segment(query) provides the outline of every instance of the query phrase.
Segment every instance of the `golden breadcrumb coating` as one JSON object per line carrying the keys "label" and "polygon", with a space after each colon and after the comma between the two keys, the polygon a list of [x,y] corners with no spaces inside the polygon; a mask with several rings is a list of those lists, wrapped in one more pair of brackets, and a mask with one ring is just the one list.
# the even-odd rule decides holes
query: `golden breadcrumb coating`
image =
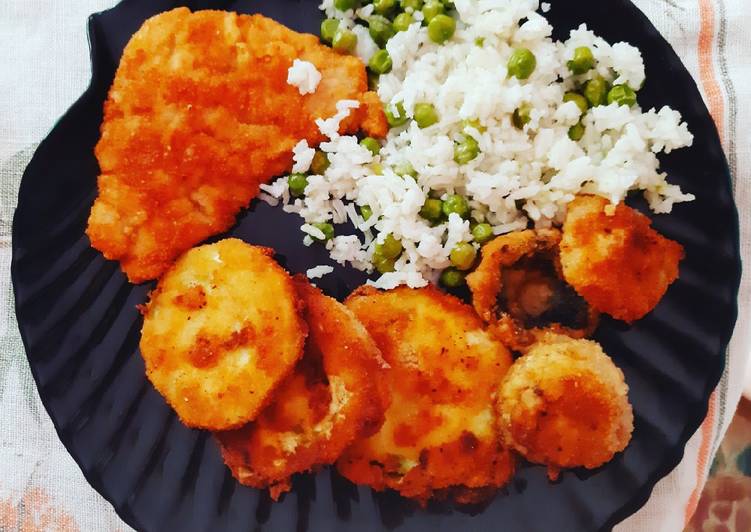
{"label": "golden breadcrumb coating", "polygon": [[215,433],[221,446],[223,458],[235,477],[243,484],[259,488],[269,488],[273,500],[290,489],[290,477],[295,473],[313,470],[319,466],[333,463],[347,446],[357,438],[371,435],[381,427],[388,398],[382,391],[382,375],[386,366],[376,345],[364,327],[344,305],[323,294],[303,277],[295,277],[297,294],[305,306],[305,316],[309,329],[305,353],[293,372],[275,393],[272,401],[255,421],[238,430]]}
{"label": "golden breadcrumb coating", "polygon": [[561,278],[558,256],[558,245],[562,234],[556,229],[524,230],[500,236],[481,247],[481,260],[476,270],[468,275],[466,280],[472,294],[472,303],[481,318],[488,323],[492,332],[510,349],[523,352],[542,334],[549,332],[564,334],[574,337],[584,337],[592,333],[598,324],[598,313],[586,304]]}
{"label": "golden breadcrumb coating", "polygon": [[511,453],[501,446],[494,406],[496,388],[512,362],[509,352],[487,332],[471,307],[433,287],[414,289],[404,287],[382,292],[366,286],[355,291],[345,302],[373,336],[390,368],[386,373],[391,400],[382,429],[373,436],[355,442],[337,462],[338,471],[352,482],[369,485],[377,490],[393,488],[403,495],[424,503],[433,496],[451,495],[463,502],[474,501],[476,495],[505,484],[513,474],[514,462]]}
{"label": "golden breadcrumb coating", "polygon": [[615,453],[622,451],[629,443],[633,427],[633,412],[627,396],[628,389],[622,372],[594,341],[570,338],[548,334],[513,364],[502,383],[498,400],[501,424],[505,442],[531,462],[548,465],[550,477],[555,478],[560,468],[580,467],[595,468],[611,460]]}
{"label": "golden breadcrumb coating", "polygon": [[626,322],[634,322],[647,314],[658,304],[670,284],[678,277],[680,260],[684,257],[683,246],[662,236],[652,228],[650,219],[637,211],[623,204],[616,205],[613,215],[606,214],[606,208],[611,205],[606,199],[595,196],[580,196],[570,203],[564,225],[560,256],[563,274],[567,282],[596,309]]}
{"label": "golden breadcrumb coating", "polygon": [[[104,109],[101,138],[95,150],[101,171],[98,180],[99,195],[92,207],[87,232],[93,246],[110,259],[118,261],[132,283],[158,278],[181,253],[208,237],[231,228],[237,213],[257,195],[261,184],[292,169],[292,148],[303,138],[313,147],[323,140],[314,119],[334,116],[338,100],[351,99],[364,103],[341,124],[341,132],[356,132],[365,120],[376,137],[385,135],[383,111],[375,96],[367,94],[366,68],[357,57],[339,54],[320,43],[315,36],[297,33],[262,15],[243,15],[222,11],[191,11],[180,7],[148,19],[126,46]],[[313,63],[323,76],[315,94],[301,95],[297,87],[287,84],[288,69],[296,58]]]}
{"label": "golden breadcrumb coating", "polygon": [[302,354],[307,328],[302,318],[297,296],[291,278],[273,259],[271,249],[251,246],[235,238],[189,250],[162,278],[146,306],[140,347],[149,380],[175,410],[184,424],[190,427],[221,430],[238,427],[254,419],[266,404],[272,391],[291,371]]}

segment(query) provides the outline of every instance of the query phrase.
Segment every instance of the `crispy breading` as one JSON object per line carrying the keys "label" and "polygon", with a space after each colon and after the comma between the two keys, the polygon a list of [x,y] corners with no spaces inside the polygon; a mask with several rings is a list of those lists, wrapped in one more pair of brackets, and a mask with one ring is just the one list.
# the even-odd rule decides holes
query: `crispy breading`
{"label": "crispy breading", "polygon": [[249,245],[237,239],[228,239],[189,250],[162,278],[146,306],[140,346],[148,378],[176,411],[183,423],[190,427],[221,430],[239,427],[255,418],[268,401],[271,393],[291,371],[302,354],[307,330],[291,278],[272,258],[272,250]]}
{"label": "crispy breading", "polygon": [[336,463],[339,471],[352,482],[369,485],[377,490],[391,488],[422,503],[437,495],[457,495],[461,501],[473,501],[472,494],[487,493],[487,488],[503,486],[513,474],[514,461],[510,452],[502,447],[493,404],[498,385],[513,361],[504,346],[487,332],[471,307],[433,287],[414,289],[402,287],[384,293],[366,286],[354,292],[345,303],[368,329],[391,368],[386,374],[392,401],[386,413],[384,425],[378,433],[353,444]]}
{"label": "crispy breading", "polygon": [[[314,35],[300,34],[260,15],[243,15],[222,11],[191,11],[180,7],[147,20],[126,46],[104,109],[104,119],[96,152],[101,171],[98,180],[99,195],[92,208],[87,233],[93,245],[109,259],[118,260],[132,283],[158,278],[181,253],[208,237],[231,228],[237,213],[257,195],[260,184],[291,169],[293,147],[303,138],[313,147],[323,140],[314,119],[334,116],[338,100],[352,99],[364,102],[341,125],[341,132],[354,133],[365,120],[373,136],[386,134],[377,127],[382,108],[372,106],[372,95],[367,95],[367,79],[363,63],[356,57],[340,54],[321,44]],[[287,83],[288,69],[296,58],[314,63],[323,76],[315,94],[300,95],[298,88]]]}
{"label": "crispy breading", "polygon": [[371,336],[350,310],[335,300],[324,295],[303,277],[297,277],[295,283],[298,295],[305,306],[305,316],[309,329],[305,353],[292,375],[280,386],[271,403],[254,422],[238,430],[215,433],[220,444],[225,462],[239,481],[246,485],[259,488],[269,488],[272,499],[277,500],[280,495],[290,489],[290,477],[295,473],[313,470],[319,466],[333,463],[347,446],[357,438],[371,435],[381,427],[388,398],[380,385],[386,365]]}
{"label": "crispy breading", "polygon": [[483,246],[481,250],[481,260],[476,270],[467,276],[466,281],[472,293],[472,303],[481,318],[488,323],[491,331],[510,349],[523,352],[541,335],[547,332],[553,332],[581,338],[591,334],[597,326],[599,313],[590,307],[561,278],[557,249],[562,234],[556,229],[518,231],[500,236]]}
{"label": "crispy breading", "polygon": [[649,218],[624,204],[619,204],[612,215],[606,214],[606,208],[611,205],[606,199],[594,196],[580,196],[569,204],[560,247],[560,256],[563,276],[593,307],[618,319],[628,322],[636,321],[646,315],[658,304],[670,284],[678,277],[680,260],[684,257],[683,246],[666,238],[653,229]]}
{"label": "crispy breading", "polygon": [[596,468],[612,459],[615,453],[622,451],[629,443],[633,427],[633,411],[628,399],[628,389],[621,371],[596,342],[548,334],[513,365],[503,381],[498,397],[501,425],[505,441],[531,462],[547,465],[552,479],[557,476],[559,468],[579,467]]}

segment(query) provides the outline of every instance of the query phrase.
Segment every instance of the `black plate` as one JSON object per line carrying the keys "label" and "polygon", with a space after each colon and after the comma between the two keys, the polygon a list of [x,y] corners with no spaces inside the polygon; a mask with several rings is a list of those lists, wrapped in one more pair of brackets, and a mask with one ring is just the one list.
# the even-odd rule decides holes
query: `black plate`
{"label": "black plate", "polygon": [[[356,487],[329,471],[296,477],[293,492],[274,505],[266,493],[238,486],[222,463],[214,441],[207,433],[185,429],[146,380],[138,346],[141,319],[134,306],[145,301],[150,285],[130,286],[117,267],[91,248],[83,230],[96,190],[97,163],[92,152],[98,138],[103,104],[124,44],[149,15],[180,5],[262,12],[298,30],[316,32],[320,18],[316,0],[212,1],[126,0],[113,9],[90,17],[89,26],[94,77],[89,88],[42,143],[23,176],[14,223],[12,272],[18,321],[39,392],[61,439],[93,487],[111,502],[120,516],[134,528],[153,531],[309,530],[484,530],[577,531],[607,529],[639,508],[646,501],[655,483],[680,461],[685,443],[706,414],[709,394],[719,380],[735,318],[740,269],[737,213],[733,200],[728,169],[714,125],[691,78],[676,55],[640,11],[626,0],[554,1],[549,16],[560,38],[583,21],[610,42],[629,41],[643,50],[649,78],[639,97],[643,107],[670,105],[682,112],[696,138],[693,148],[677,151],[661,160],[672,181],[698,197],[695,202],[677,206],[672,215],[656,217],[655,227],[687,248],[680,279],[653,313],[632,327],[605,320],[596,336],[626,374],[636,418],[633,440],[626,451],[600,470],[564,472],[559,483],[549,483],[542,467],[522,466],[513,483],[485,508],[458,509],[436,504],[423,511],[392,493],[378,494]],[[324,250],[300,246],[299,218],[256,203],[229,233],[250,242],[275,247],[293,273],[327,261]],[[362,281],[360,274],[339,267],[320,284],[331,294],[341,298]]]}

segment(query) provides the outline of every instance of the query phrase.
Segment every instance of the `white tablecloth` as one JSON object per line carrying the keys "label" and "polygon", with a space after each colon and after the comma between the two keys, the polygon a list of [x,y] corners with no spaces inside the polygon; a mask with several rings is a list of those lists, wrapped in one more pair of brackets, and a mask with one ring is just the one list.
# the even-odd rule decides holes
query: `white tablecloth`
{"label": "white tablecloth", "polygon": [[[58,118],[86,87],[90,75],[85,21],[90,13],[113,6],[114,0],[0,0],[0,298],[0,531],[105,531],[128,530],[111,508],[88,484],[56,436],[55,431],[38,398],[19,337],[12,305],[12,291],[9,280],[11,221],[21,175],[37,145]],[[751,213],[751,3],[747,0],[637,0],[637,5],[644,10],[677,51],[697,81],[720,130],[733,175],[736,198],[740,211],[743,257],[749,257]],[[739,323],[730,347],[726,372],[713,396],[706,421],[688,443],[682,464],[658,484],[647,506],[618,527],[619,531],[679,531],[693,510],[713,455],[731,418],[742,389],[744,372],[749,350],[749,275],[745,274],[741,286]]]}

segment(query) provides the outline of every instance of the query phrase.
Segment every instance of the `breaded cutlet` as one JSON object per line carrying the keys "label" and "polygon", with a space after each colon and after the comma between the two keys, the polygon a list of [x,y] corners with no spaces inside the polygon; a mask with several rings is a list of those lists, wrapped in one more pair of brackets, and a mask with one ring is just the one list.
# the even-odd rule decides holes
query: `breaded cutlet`
{"label": "breaded cutlet", "polygon": [[[259,193],[259,185],[291,170],[293,147],[304,138],[313,147],[323,139],[314,120],[334,116],[338,100],[349,99],[363,102],[341,125],[341,133],[352,133],[366,125],[370,136],[385,136],[387,126],[377,96],[368,93],[365,67],[358,57],[340,54],[325,46],[314,35],[300,34],[262,15],[243,15],[222,11],[191,11],[180,7],[148,19],[127,44],[105,105],[100,139],[95,151],[100,167],[97,198],[91,210],[87,232],[93,246],[111,260],[118,260],[130,281],[136,283],[159,277],[181,253],[207,238],[231,228],[237,214]],[[323,76],[315,94],[300,95],[298,88],[287,83],[288,69],[296,58],[313,63]]]}

